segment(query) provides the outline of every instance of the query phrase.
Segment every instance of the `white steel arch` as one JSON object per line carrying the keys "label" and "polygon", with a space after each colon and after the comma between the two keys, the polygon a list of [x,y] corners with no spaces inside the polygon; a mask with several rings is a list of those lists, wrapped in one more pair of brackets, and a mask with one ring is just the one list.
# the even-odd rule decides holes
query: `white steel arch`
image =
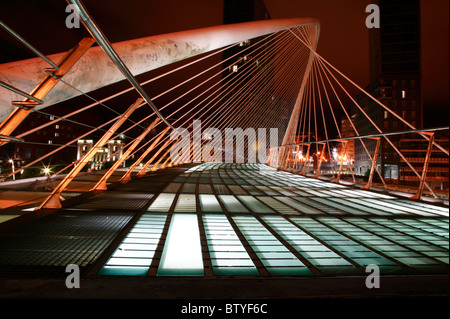
{"label": "white steel arch", "polygon": [[[290,19],[266,20],[210,27],[141,38],[120,42],[113,44],[115,50],[133,74],[138,75],[169,64],[179,61],[232,44],[279,31],[309,24],[315,26],[316,30],[312,40],[317,43],[319,32],[319,20],[312,18],[292,18]],[[122,74],[100,47],[96,46],[89,49],[76,63],[64,77],[65,82],[79,89],[79,92],[59,82],[43,100],[43,104],[37,105],[36,109],[44,108],[80,95],[80,91],[89,92],[125,79]],[[25,92],[31,92],[45,74],[44,70],[49,67],[47,62],[38,57],[30,59],[2,64],[0,66],[0,81],[4,82]],[[10,102],[21,100],[21,95],[2,88],[0,92],[0,121],[4,120],[14,109]],[[47,56],[52,61],[61,61],[67,53],[60,53]]]}

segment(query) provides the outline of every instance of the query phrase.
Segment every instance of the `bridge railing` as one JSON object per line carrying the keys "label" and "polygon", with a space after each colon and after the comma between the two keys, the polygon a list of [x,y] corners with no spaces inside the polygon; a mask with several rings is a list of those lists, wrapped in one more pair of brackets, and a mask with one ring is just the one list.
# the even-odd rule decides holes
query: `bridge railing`
{"label": "bridge railing", "polygon": [[[437,128],[423,129],[359,136],[345,137],[334,139],[301,142],[268,149],[269,159],[267,164],[278,169],[305,176],[316,178],[327,178],[334,183],[338,183],[342,181],[354,183],[363,189],[369,189],[374,187],[397,190],[412,194],[411,199],[419,199],[423,196],[449,199],[449,157],[448,153],[449,141],[449,127],[439,127]],[[362,140],[371,140],[375,147],[370,157],[358,150],[357,143]],[[383,140],[386,136],[391,136],[398,146],[395,150],[389,147]],[[420,134],[426,134],[430,137],[428,141],[420,138]],[[435,142],[439,142],[440,148],[432,147]]]}

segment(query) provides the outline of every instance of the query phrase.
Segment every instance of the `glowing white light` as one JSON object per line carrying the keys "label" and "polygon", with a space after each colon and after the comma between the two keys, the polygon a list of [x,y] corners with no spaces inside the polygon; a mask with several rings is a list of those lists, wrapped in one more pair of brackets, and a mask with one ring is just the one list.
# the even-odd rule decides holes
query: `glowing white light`
{"label": "glowing white light", "polygon": [[158,275],[203,275],[203,262],[201,248],[199,228],[198,227],[197,214],[173,214],[172,220],[169,229],[166,243],[163,252],[160,265],[158,271]]}
{"label": "glowing white light", "polygon": [[332,153],[333,159],[336,160],[337,160],[338,156],[337,148],[333,148]]}

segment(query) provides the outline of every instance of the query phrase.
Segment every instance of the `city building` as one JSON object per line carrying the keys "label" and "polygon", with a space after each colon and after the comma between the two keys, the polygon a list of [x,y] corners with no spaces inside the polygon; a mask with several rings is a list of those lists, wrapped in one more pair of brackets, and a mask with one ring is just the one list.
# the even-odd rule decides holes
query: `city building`
{"label": "city building", "polygon": [[[353,137],[355,136],[355,132],[353,128],[354,123],[354,119],[352,117],[350,120],[346,117],[342,117],[341,120],[341,134],[342,138],[346,138]],[[355,140],[353,139],[350,139],[346,140],[346,146],[345,155],[347,159],[347,165],[350,164],[351,166],[354,162],[355,156]],[[338,144],[339,154],[344,154],[344,151],[341,143]]]}
{"label": "city building", "polygon": [[[435,147],[433,146],[427,168],[426,180],[430,187],[435,190],[449,190],[449,157]],[[426,153],[428,146],[428,142],[422,138],[409,139],[400,139],[400,148],[406,159],[415,170],[421,174],[423,170],[426,157]],[[419,178],[404,160],[402,160],[400,165],[400,178],[401,184],[418,184]],[[437,143],[446,149],[449,149],[449,137],[448,132],[442,133],[436,133],[435,142]]]}
{"label": "city building", "polygon": [[[98,149],[96,153],[89,163],[90,169],[101,169],[108,165],[107,163],[114,162],[123,155],[123,149],[125,144],[124,141],[125,140],[118,139],[114,140],[111,140],[104,146]],[[84,155],[92,149],[94,145],[94,141],[90,139],[88,140],[78,140],[77,145],[77,160],[81,159]]]}
{"label": "city building", "polygon": [[[374,2],[379,6],[381,15],[380,28],[374,28],[369,30],[370,52],[370,83],[365,90],[384,105],[418,129],[423,125],[423,112],[421,90],[421,43],[420,20],[420,0],[408,0],[394,1],[380,0]],[[375,125],[384,132],[400,132],[409,129],[404,123],[365,94],[361,93],[356,97],[357,101],[364,111],[370,117],[370,121],[355,105],[352,111],[355,121],[355,126],[361,136],[370,134],[379,133]],[[381,143],[377,158],[377,165],[384,178],[398,181],[400,172],[400,157],[397,152],[385,139],[381,139]],[[359,139],[355,143],[355,172],[363,175],[371,166],[371,157],[374,153],[376,146],[376,140],[365,139],[364,142],[370,157]],[[395,147],[399,147],[400,141],[412,137],[403,135],[389,136]]]}
{"label": "city building", "polygon": [[[86,133],[96,126],[103,120],[101,114],[91,113],[81,123],[79,117],[75,116],[68,120],[59,120],[59,116],[69,113],[71,109],[59,106],[51,107],[51,114],[46,112],[32,112],[28,116],[15,131],[13,135],[18,136],[27,133],[23,138],[26,142],[22,143],[11,142],[2,157],[3,162],[13,160],[15,169],[17,170],[38,159],[49,153],[54,152],[52,155],[39,161],[20,172],[20,176],[25,177],[29,177],[41,174],[44,167],[53,166],[52,173],[55,173],[77,159],[77,141],[80,136]],[[12,169],[3,167],[2,175],[9,174]],[[55,151],[63,145],[68,145],[61,150]]]}

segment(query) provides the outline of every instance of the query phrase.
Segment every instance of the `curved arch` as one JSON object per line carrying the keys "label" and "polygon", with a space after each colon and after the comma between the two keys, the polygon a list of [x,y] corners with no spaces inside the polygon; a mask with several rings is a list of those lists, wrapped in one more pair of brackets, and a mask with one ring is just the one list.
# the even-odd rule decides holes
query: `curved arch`
{"label": "curved arch", "polygon": [[[229,45],[275,32],[309,24],[314,25],[316,30],[313,42],[317,45],[319,33],[319,20],[312,18],[293,18],[289,19],[266,20],[210,27],[141,38],[119,42],[112,45],[134,75],[138,75],[169,64],[179,61]],[[91,47],[64,77],[64,81],[76,87],[82,92],[89,92],[120,81],[124,79],[122,74],[110,60],[100,47]],[[0,80],[25,92],[30,92],[40,81],[44,74],[44,70],[48,65],[39,57],[26,60],[0,64]],[[82,94],[70,88],[66,85],[58,83],[45,98],[43,104],[36,106],[37,110],[69,99]],[[0,121],[4,120],[14,108],[10,103],[15,100],[19,100],[20,96],[7,90],[0,90]],[[51,61],[60,61],[66,53],[60,53],[47,56]]]}

